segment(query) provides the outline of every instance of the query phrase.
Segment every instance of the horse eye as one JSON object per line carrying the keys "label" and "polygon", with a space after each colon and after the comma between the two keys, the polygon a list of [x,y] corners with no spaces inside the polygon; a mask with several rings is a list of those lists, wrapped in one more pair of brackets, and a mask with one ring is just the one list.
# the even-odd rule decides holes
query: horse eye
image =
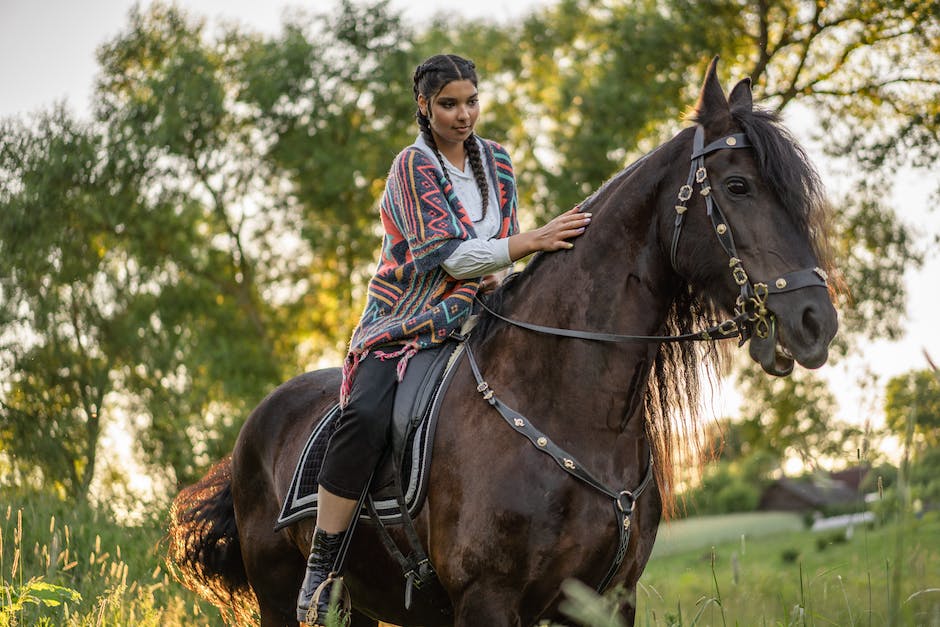
{"label": "horse eye", "polygon": [[729,192],[734,195],[743,195],[748,194],[749,188],[746,180],[740,177],[730,177],[726,183],[726,187]]}

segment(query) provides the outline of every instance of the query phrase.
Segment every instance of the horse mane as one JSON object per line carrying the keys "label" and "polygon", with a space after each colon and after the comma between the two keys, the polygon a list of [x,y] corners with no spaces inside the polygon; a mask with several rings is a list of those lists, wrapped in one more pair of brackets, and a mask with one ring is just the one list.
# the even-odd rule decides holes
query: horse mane
{"label": "horse mane", "polygon": [[[646,431],[654,459],[654,471],[666,519],[677,515],[681,485],[699,477],[706,463],[715,458],[718,451],[712,448],[708,434],[703,392],[710,391],[712,398],[719,387],[719,376],[730,354],[730,345],[716,342],[675,342],[662,344],[652,365],[645,396]],[[809,240],[821,267],[829,272],[832,257],[829,245],[829,208],[821,181],[803,149],[781,125],[778,114],[758,108],[732,111],[732,116],[753,144],[758,167],[765,182],[777,196],[798,230]],[[705,328],[722,318],[721,308],[704,293],[686,283],[670,306],[663,329],[664,335],[681,335]],[[514,289],[543,264],[546,256],[540,253],[533,257],[522,272],[514,274],[484,299],[493,311],[499,311],[507,292]],[[631,173],[654,153],[649,153],[617,174],[580,204],[586,210],[610,184]],[[505,323],[491,316],[483,316],[474,332],[477,341],[483,342]],[[687,134],[683,133],[652,152],[658,151]]]}

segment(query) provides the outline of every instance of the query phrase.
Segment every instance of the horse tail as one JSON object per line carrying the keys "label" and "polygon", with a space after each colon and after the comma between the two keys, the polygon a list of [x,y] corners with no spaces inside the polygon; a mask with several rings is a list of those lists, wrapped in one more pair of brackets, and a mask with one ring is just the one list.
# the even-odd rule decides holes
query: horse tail
{"label": "horse tail", "polygon": [[196,483],[182,490],[173,501],[167,535],[168,547],[167,563],[174,576],[186,587],[219,608],[224,620],[231,624],[250,624],[257,612],[253,594],[250,589],[242,557],[240,541],[234,513],[234,504],[232,492],[232,463],[229,455],[211,467],[204,477]]}

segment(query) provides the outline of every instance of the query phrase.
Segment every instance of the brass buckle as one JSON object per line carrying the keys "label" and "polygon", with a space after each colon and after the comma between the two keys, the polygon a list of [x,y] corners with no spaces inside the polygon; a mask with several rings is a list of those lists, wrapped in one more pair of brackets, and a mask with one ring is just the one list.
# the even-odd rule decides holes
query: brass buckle
{"label": "brass buckle", "polygon": [[736,321],[730,319],[726,320],[719,324],[718,328],[718,332],[726,336],[731,336],[739,334],[739,329]]}

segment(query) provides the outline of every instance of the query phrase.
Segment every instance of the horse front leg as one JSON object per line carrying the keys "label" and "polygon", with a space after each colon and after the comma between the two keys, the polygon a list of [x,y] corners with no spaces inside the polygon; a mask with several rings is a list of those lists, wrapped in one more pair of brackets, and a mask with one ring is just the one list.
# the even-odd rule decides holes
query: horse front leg
{"label": "horse front leg", "polygon": [[521,617],[516,609],[519,605],[518,593],[505,586],[491,582],[487,583],[480,582],[472,585],[465,590],[455,604],[454,617],[454,627],[522,627]]}
{"label": "horse front leg", "polygon": [[632,627],[635,623],[636,611],[636,599],[635,588],[621,606],[619,610],[620,615],[625,625]]}

